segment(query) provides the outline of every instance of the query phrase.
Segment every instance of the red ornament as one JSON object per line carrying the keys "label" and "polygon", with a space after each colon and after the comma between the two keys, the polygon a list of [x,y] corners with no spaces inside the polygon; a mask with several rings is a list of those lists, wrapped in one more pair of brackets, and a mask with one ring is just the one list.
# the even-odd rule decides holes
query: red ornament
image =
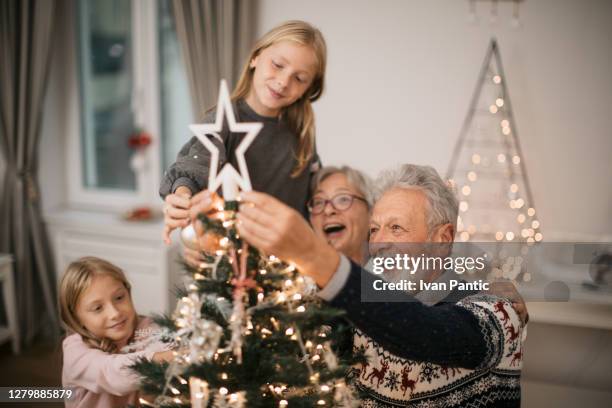
{"label": "red ornament", "polygon": [[154,215],[153,210],[149,207],[138,207],[134,208],[123,214],[123,218],[129,221],[144,221],[153,219]]}
{"label": "red ornament", "polygon": [[141,129],[139,129],[130,136],[128,140],[128,146],[133,149],[141,149],[146,147],[151,144],[152,140],[151,135],[147,132]]}

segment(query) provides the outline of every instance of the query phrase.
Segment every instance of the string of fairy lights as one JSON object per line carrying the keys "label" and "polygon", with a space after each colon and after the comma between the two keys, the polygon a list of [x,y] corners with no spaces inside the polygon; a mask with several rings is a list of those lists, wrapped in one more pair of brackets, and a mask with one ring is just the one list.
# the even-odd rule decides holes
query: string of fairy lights
{"label": "string of fairy lights", "polygon": [[[516,212],[516,220],[517,230],[502,231],[498,230],[493,232],[490,225],[483,226],[481,232],[485,234],[492,233],[496,241],[518,242],[521,237],[527,243],[541,242],[543,238],[540,228],[540,223],[536,216],[536,209],[529,206],[525,198],[521,197],[519,185],[514,179],[515,171],[510,167],[520,165],[521,157],[517,154],[510,154],[506,151],[498,153],[495,158],[498,164],[509,166],[510,182],[507,188],[508,207]],[[467,172],[464,183],[459,190],[461,199],[459,203],[458,231],[460,240],[465,242],[470,240],[477,233],[478,229],[475,221],[466,226],[463,221],[470,208],[470,197],[479,177],[479,172],[486,172],[489,164],[483,160],[483,154],[474,151],[470,158],[471,169]],[[488,107],[491,115],[504,114],[505,100],[500,96]],[[509,119],[505,117],[499,121],[501,137],[512,138],[512,132]],[[497,74],[490,77],[493,84],[500,85],[502,81],[501,76]],[[512,147],[511,140],[504,145]]]}
{"label": "string of fairy lights", "polygon": [[[452,186],[457,190],[459,197],[459,213],[457,223],[457,237],[459,242],[479,242],[512,243],[518,246],[498,246],[492,257],[488,278],[527,282],[531,280],[531,273],[526,271],[524,262],[530,246],[535,245],[544,239],[530,191],[524,160],[520,151],[518,136],[515,131],[500,55],[496,40],[492,38],[468,114],[454,152],[447,175]],[[492,65],[496,59],[497,69]]]}

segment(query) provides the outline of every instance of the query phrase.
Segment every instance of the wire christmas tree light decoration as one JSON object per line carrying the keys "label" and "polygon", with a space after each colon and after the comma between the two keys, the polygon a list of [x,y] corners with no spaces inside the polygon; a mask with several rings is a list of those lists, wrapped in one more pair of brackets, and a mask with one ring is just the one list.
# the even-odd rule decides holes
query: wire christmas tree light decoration
{"label": "wire christmas tree light decoration", "polygon": [[[532,245],[543,240],[540,221],[538,220],[524,157],[522,153],[497,41],[493,38],[489,45],[463,126],[453,152],[446,176],[456,189],[459,196],[459,214],[457,222],[457,237],[460,242],[508,242]],[[502,277],[501,270],[494,269],[494,278]],[[521,276],[525,282],[532,278],[528,272]],[[518,279],[518,273],[503,277]]]}

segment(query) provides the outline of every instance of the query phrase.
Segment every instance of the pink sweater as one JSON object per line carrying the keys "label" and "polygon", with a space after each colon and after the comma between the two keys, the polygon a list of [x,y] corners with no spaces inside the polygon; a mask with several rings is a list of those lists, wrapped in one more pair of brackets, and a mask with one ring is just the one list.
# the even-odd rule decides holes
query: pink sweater
{"label": "pink sweater", "polygon": [[64,387],[72,387],[75,394],[71,400],[66,402],[66,408],[107,408],[124,407],[129,404],[138,405],[137,401],[139,381],[139,376],[128,368],[137,358],[144,357],[150,360],[156,352],[164,351],[170,348],[169,344],[157,340],[147,343],[143,336],[150,336],[160,329],[148,318],[139,318],[137,330],[133,344],[143,344],[142,349],[133,352],[122,354],[111,354],[89,347],[78,334],[73,334],[66,337],[63,342],[63,360],[62,383]]}

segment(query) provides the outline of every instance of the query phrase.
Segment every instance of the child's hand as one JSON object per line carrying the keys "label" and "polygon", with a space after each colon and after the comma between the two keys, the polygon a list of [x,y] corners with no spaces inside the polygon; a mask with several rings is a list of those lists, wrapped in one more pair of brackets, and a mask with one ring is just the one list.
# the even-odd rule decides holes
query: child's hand
{"label": "child's hand", "polygon": [[163,352],[158,352],[153,355],[152,360],[157,363],[168,362],[172,362],[174,358],[174,353],[172,350],[168,350]]}
{"label": "child's hand", "polygon": [[172,194],[167,195],[165,199],[164,210],[164,219],[165,225],[163,235],[164,241],[167,245],[171,243],[170,234],[175,228],[188,226],[190,222],[189,218],[191,203],[191,193],[190,189],[184,186],[181,186]]}

